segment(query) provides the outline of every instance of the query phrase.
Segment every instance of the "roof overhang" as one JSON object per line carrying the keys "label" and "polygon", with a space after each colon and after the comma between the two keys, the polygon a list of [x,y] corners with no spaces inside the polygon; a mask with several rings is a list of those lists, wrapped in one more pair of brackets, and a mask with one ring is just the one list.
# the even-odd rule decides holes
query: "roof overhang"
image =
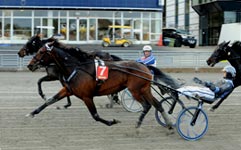
{"label": "roof overhang", "polygon": [[241,1],[235,1],[219,0],[221,1],[216,1],[203,4],[197,5],[193,5],[192,7],[200,16],[205,15],[209,13],[217,12],[230,11],[241,11]]}

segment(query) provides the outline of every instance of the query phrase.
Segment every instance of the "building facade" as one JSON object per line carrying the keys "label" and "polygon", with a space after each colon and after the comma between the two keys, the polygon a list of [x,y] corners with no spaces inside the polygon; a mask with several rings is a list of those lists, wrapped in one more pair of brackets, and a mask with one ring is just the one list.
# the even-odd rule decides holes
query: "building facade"
{"label": "building facade", "polygon": [[165,0],[164,3],[164,14],[163,18],[164,22],[163,23],[163,27],[172,27],[185,30],[188,31],[198,39],[199,39],[199,17],[197,13],[192,9],[191,0]]}
{"label": "building facade", "polygon": [[200,18],[199,34],[200,36],[199,41],[200,45],[217,45],[219,38],[220,33],[222,24],[233,23],[241,22],[241,1],[237,0],[192,0],[193,9],[199,14]]}
{"label": "building facade", "polygon": [[27,0],[10,0],[12,1],[2,0],[0,3],[0,43],[8,43],[13,44],[24,43],[39,30],[43,33],[45,37],[49,37],[53,35],[60,35],[66,43],[74,44],[97,43],[101,43],[109,26],[112,25],[131,26],[134,33],[133,33],[136,43],[149,43],[159,40],[162,28],[162,5],[161,0],[131,0],[133,1],[125,0],[87,0],[56,1],[40,0],[42,1],[34,0],[31,1]]}

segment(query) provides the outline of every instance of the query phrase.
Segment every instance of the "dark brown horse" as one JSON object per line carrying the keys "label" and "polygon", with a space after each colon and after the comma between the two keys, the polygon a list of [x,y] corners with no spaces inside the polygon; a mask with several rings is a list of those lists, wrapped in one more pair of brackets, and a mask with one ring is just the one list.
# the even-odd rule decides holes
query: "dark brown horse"
{"label": "dark brown horse", "polygon": [[[236,69],[236,76],[234,80],[233,79],[234,86],[235,88],[241,85],[241,42],[239,41],[235,41],[234,43],[230,44],[230,40],[229,42],[226,42],[224,41],[217,46],[214,51],[211,55],[207,60],[207,64],[212,67],[213,67],[218,63],[221,61],[226,60]],[[218,108],[221,103],[226,99],[228,95],[227,96],[221,99],[217,104],[212,107],[213,110]]]}
{"label": "dark brown horse", "polygon": [[[39,64],[46,65],[51,63],[55,63],[63,75],[64,80],[62,81],[63,87],[58,93],[48,100],[42,105],[27,115],[33,117],[44,109],[48,106],[58,101],[67,96],[75,95],[77,97],[83,100],[91,114],[94,119],[103,123],[110,126],[120,122],[116,119],[109,121],[102,118],[98,115],[93,99],[96,96],[107,95],[113,93],[118,92],[126,88],[130,91],[135,99],[142,104],[144,109],[140,116],[138,121],[136,127],[140,127],[143,120],[145,116],[153,105],[158,111],[160,111],[167,124],[167,127],[171,128],[172,124],[169,119],[162,107],[155,97],[151,94],[151,88],[152,80],[153,76],[150,71],[145,65],[138,63],[134,61],[105,61],[105,66],[109,67],[109,72],[108,79],[101,81],[96,80],[96,69],[94,59],[87,54],[86,52],[80,51],[79,52],[78,58],[72,56],[64,50],[54,47],[53,44],[47,44],[41,48],[29,63],[28,68],[32,71],[36,70]],[[174,88],[177,88],[178,84],[174,81],[169,78],[166,80],[163,74],[156,75],[159,69],[152,67],[155,73],[154,78],[158,78],[169,85],[173,85]]]}
{"label": "dark brown horse", "polygon": [[[53,37],[43,40],[42,41],[38,35],[34,35],[36,36],[31,37],[26,43],[19,51],[18,53],[19,57],[23,57],[22,58],[28,55],[32,55],[36,54],[39,49],[46,43],[55,41],[54,44],[55,47],[63,48],[68,50],[73,53],[72,54],[74,57],[77,52],[76,51],[80,50],[80,48],[68,46],[60,42],[58,42],[55,38],[51,38]],[[41,97],[45,100],[46,100],[45,94],[43,93],[42,88],[42,82],[47,82],[51,81],[62,80],[62,75],[59,70],[58,67],[57,68],[55,64],[51,64],[44,66],[46,70],[47,75],[39,79],[37,83],[38,87],[38,92]],[[87,54],[91,56],[92,57],[98,57],[104,60],[111,60],[118,61],[122,59],[114,55],[110,55],[109,53],[95,50],[97,51],[92,51]],[[69,96],[67,96],[67,104],[63,106],[65,107],[63,108],[69,108],[67,107],[71,106],[71,101]]]}

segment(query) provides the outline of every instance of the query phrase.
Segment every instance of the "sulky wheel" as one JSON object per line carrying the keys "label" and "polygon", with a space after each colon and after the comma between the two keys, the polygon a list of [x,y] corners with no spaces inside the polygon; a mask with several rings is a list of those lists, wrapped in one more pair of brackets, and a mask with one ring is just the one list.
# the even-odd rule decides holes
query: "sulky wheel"
{"label": "sulky wheel", "polygon": [[[189,107],[187,108],[182,110],[179,115],[177,120],[176,127],[178,132],[181,137],[187,140],[192,141],[198,140],[204,136],[208,129],[208,119],[207,115],[203,109],[199,109],[198,107]],[[197,114],[196,120],[194,116],[194,114]]]}

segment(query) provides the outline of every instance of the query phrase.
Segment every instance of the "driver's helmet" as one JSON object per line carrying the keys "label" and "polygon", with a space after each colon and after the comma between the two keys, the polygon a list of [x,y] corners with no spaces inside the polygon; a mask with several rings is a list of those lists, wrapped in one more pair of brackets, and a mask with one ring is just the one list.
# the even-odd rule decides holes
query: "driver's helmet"
{"label": "driver's helmet", "polygon": [[230,74],[233,79],[236,75],[236,69],[233,67],[229,65],[227,66],[225,66],[222,71],[226,71],[225,72]]}
{"label": "driver's helmet", "polygon": [[145,45],[143,48],[143,52],[147,51],[151,52],[152,51],[152,47],[149,45]]}

